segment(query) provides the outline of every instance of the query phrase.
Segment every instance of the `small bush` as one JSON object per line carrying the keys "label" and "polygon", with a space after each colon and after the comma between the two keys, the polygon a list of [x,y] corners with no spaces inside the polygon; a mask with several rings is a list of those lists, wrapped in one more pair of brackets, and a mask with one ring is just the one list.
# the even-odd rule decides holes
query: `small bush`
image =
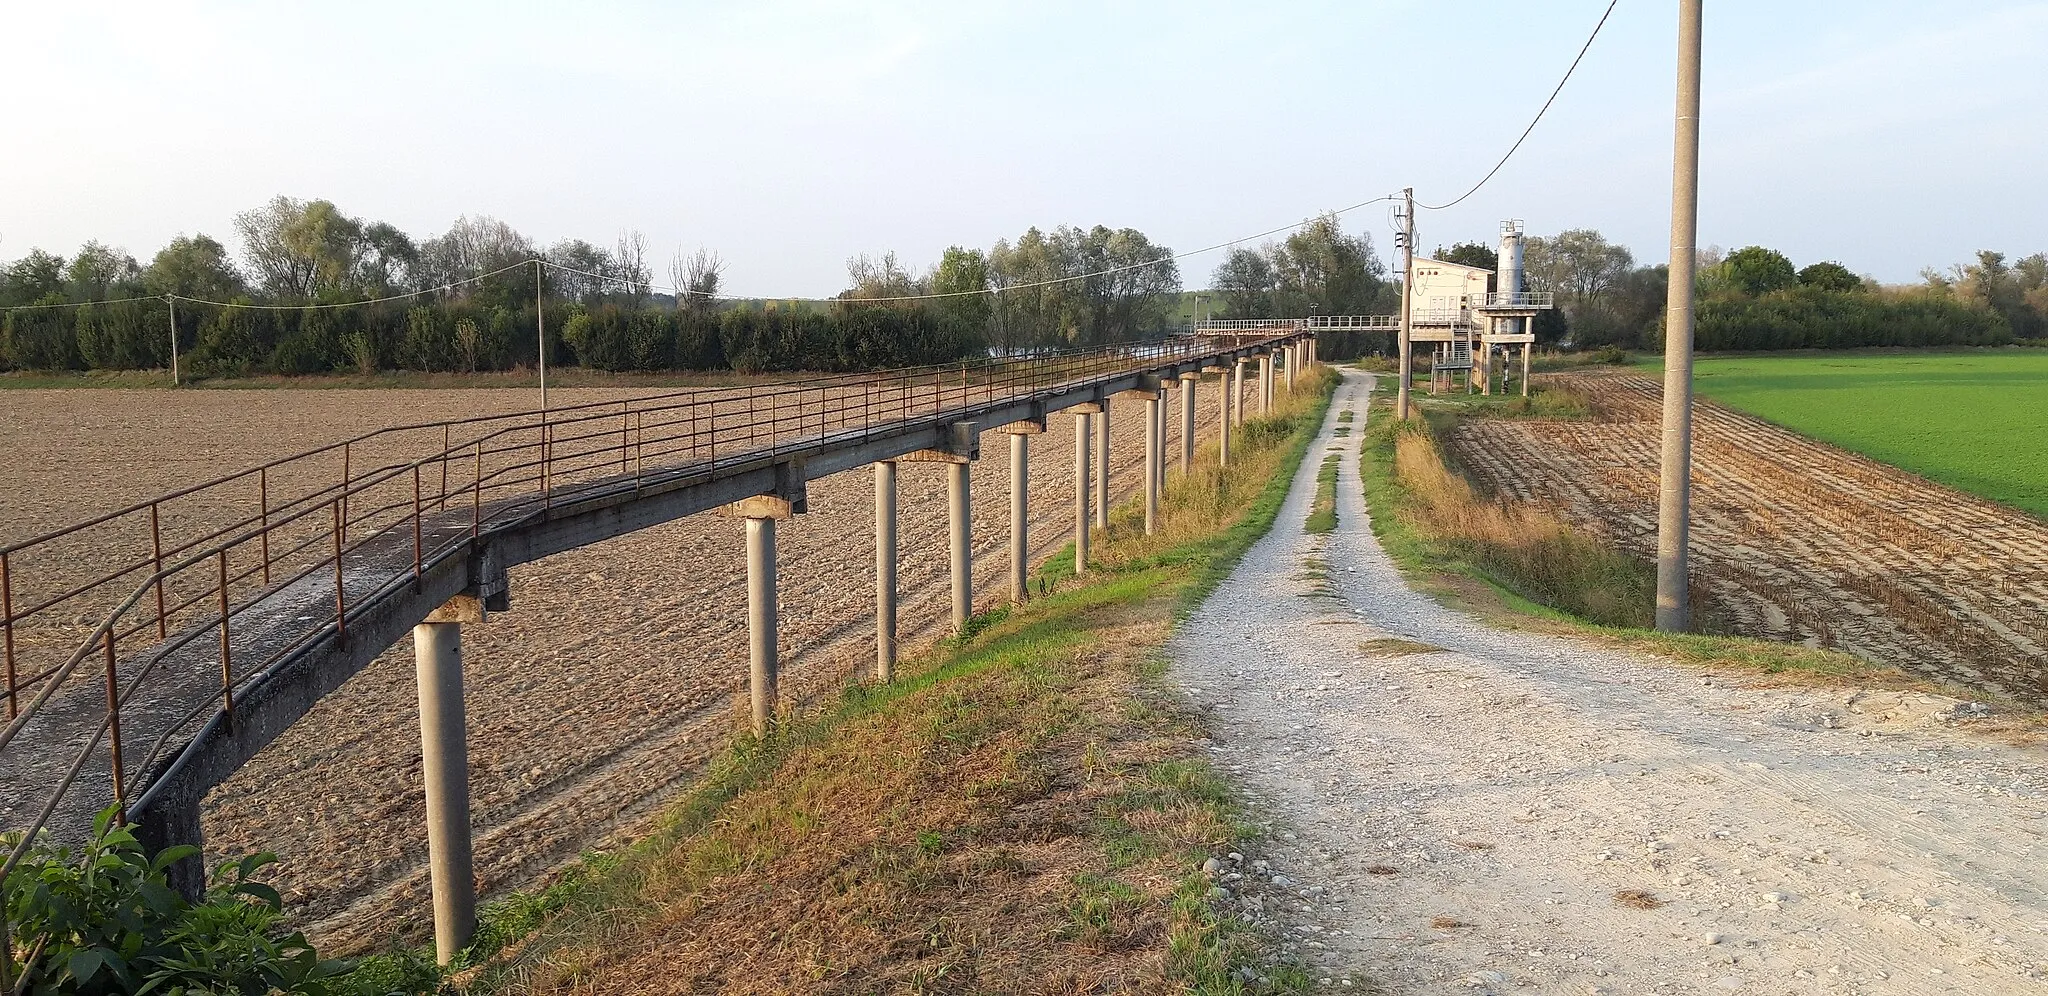
{"label": "small bush", "polygon": [[[12,960],[5,975],[16,991],[47,996],[62,994],[353,993],[343,962],[321,960],[301,933],[282,928],[282,902],[275,890],[251,877],[276,857],[263,853],[220,865],[201,901],[193,904],[167,885],[166,868],[196,853],[192,847],[172,847],[150,858],[127,827],[115,825],[112,809],[98,816],[91,839],[78,850],[38,843],[5,881],[4,896]],[[21,843],[19,833],[0,837],[9,849]]]}

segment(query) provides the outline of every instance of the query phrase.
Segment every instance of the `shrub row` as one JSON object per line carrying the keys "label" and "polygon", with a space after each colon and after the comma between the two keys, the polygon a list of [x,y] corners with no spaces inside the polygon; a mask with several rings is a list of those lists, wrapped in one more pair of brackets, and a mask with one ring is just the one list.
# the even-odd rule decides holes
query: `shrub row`
{"label": "shrub row", "polygon": [[[547,359],[551,365],[576,365],[605,370],[849,370],[946,362],[980,352],[981,330],[939,309],[838,306],[821,311],[734,309],[716,313],[550,303],[546,311]],[[540,358],[535,310],[457,301],[408,308],[396,303],[335,309],[299,308],[279,310],[185,305],[176,310],[176,327],[182,367],[193,376],[233,376],[251,373],[304,374],[334,371],[476,371],[531,366]],[[158,369],[170,366],[172,313],[164,302],[152,300],[62,308],[34,308],[7,312],[0,322],[0,369]]]}

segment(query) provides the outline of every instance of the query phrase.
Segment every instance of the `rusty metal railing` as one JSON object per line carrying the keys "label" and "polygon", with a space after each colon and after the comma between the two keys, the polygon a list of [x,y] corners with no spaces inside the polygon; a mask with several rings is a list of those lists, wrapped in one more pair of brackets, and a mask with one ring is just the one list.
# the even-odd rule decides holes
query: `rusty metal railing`
{"label": "rusty metal railing", "polygon": [[[1121,375],[1226,352],[1261,340],[1235,337],[1226,343],[1197,340],[1055,352],[867,374],[839,375],[745,390],[706,388],[536,412],[466,418],[381,429],[185,487],[0,549],[0,655],[4,655],[7,725],[0,733],[0,757],[34,747],[14,744],[20,732],[71,683],[92,680],[104,697],[95,728],[65,731],[79,745],[66,766],[44,766],[49,796],[28,830],[40,830],[104,743],[111,804],[123,812],[130,801],[129,774],[152,765],[195,720],[216,710],[232,724],[237,693],[267,670],[328,633],[346,638],[353,611],[401,585],[415,584],[443,558],[465,554],[491,529],[582,498],[690,478],[712,480],[761,459],[839,439],[854,440],[1021,399],[1049,396]],[[166,718],[180,704],[151,700],[156,668],[211,636],[218,655],[218,692]],[[124,736],[122,719],[144,707],[155,736],[138,762]]]}

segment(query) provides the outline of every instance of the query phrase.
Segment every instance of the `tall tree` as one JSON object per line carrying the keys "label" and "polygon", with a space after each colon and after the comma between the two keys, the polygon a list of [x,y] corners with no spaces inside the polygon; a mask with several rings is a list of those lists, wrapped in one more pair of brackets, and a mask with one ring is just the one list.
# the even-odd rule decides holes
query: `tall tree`
{"label": "tall tree", "polygon": [[1794,286],[1798,281],[1796,270],[1789,259],[1775,250],[1757,246],[1748,246],[1729,253],[1717,268],[1719,279],[1732,290],[1752,297]]}
{"label": "tall tree", "polygon": [[244,257],[264,290],[281,299],[309,300],[325,293],[355,289],[359,266],[368,250],[360,222],[341,213],[331,201],[301,201],[280,195],[262,207],[239,213],[234,222],[244,244]]}
{"label": "tall tree", "polygon": [[138,290],[141,271],[135,259],[123,250],[109,247],[95,239],[84,244],[70,262],[65,272],[68,296],[74,301],[96,301],[115,296],[129,296],[127,292]]}
{"label": "tall tree", "polygon": [[158,252],[143,275],[143,284],[151,294],[176,294],[205,300],[226,301],[245,292],[244,282],[223,244],[206,235],[200,234],[191,237],[179,236]]}
{"label": "tall tree", "polygon": [[1225,297],[1227,316],[1236,319],[1250,319],[1271,317],[1273,312],[1273,295],[1277,282],[1272,261],[1263,253],[1242,246],[1231,249],[1212,275],[1212,286]]}

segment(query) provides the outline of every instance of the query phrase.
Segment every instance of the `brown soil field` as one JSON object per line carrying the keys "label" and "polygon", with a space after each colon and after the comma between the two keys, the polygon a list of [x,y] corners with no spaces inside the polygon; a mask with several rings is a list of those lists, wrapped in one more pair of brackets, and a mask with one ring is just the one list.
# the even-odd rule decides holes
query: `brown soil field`
{"label": "brown soil field", "polygon": [[[1695,586],[1703,590],[1721,627],[1740,634],[1839,649],[1916,674],[2037,703],[2048,700],[2048,524],[2019,511],[1944,487],[1704,400],[1696,402],[1691,547]],[[1504,497],[1543,504],[1637,556],[1655,557],[1661,385],[1628,373],[1584,372],[1552,375],[1549,383],[1581,391],[1600,411],[1592,420],[1466,419],[1448,441],[1454,458],[1479,483]]]}
{"label": "brown soil field", "polygon": [[[696,515],[513,570],[511,610],[464,632],[476,871],[487,896],[531,882],[580,853],[629,836],[682,788],[741,724],[747,651],[742,525],[720,515]],[[205,823],[210,858],[271,849],[283,858],[272,878],[318,939],[337,953],[364,950],[400,933],[417,938],[427,919],[426,859],[412,648],[406,641],[347,683],[207,800]],[[10,471],[0,482],[0,542],[17,540],[199,480],[384,426],[522,410],[535,400],[528,390],[20,390],[0,394],[0,438],[6,439]],[[873,475],[862,469],[811,483],[808,513],[783,524],[778,550],[784,706],[798,707],[873,666]],[[900,610],[905,653],[939,637],[948,609],[943,465],[905,463],[899,479]],[[972,475],[977,608],[991,608],[1007,597],[1008,444],[992,431]],[[1059,416],[1031,446],[1032,546],[1038,560],[1057,550],[1071,534],[1073,420]],[[1123,501],[1141,488],[1142,400],[1115,403],[1113,495]],[[558,406],[659,394],[646,389],[566,389],[552,393]],[[1198,392],[1199,439],[1214,434],[1220,394],[1212,378]],[[1167,454],[1179,452],[1178,418],[1170,416]]]}

